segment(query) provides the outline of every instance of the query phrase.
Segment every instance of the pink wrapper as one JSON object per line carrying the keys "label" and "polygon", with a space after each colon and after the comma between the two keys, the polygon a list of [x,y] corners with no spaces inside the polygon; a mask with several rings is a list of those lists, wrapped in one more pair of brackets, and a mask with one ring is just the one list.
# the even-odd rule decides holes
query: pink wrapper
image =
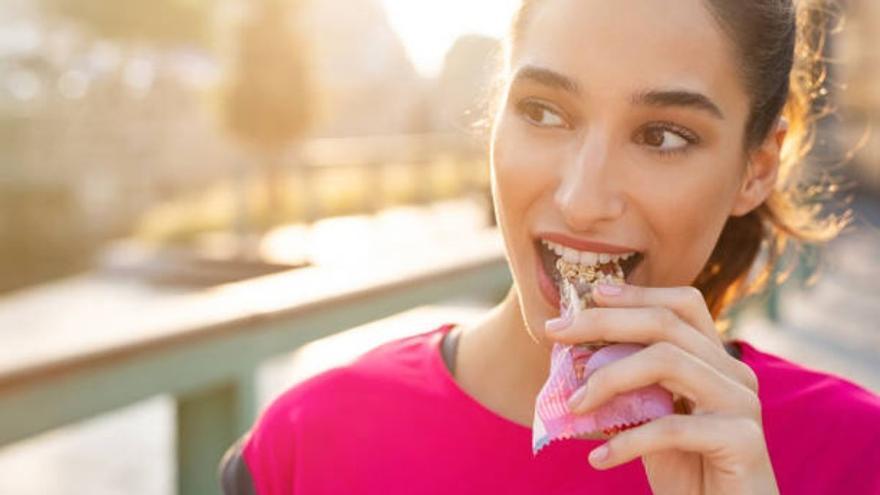
{"label": "pink wrapper", "polygon": [[[573,414],[567,404],[568,399],[587,379],[598,368],[639,351],[645,346],[638,344],[593,344],[565,345],[556,343],[551,352],[551,364],[549,376],[537,398],[533,426],[533,454],[554,440],[569,438],[607,438],[619,432],[639,425],[674,412],[672,394],[658,385],[649,386],[615,396],[598,407],[582,415]],[[563,297],[562,312],[578,311],[591,302],[588,293],[577,298],[579,309],[564,301],[569,298]]]}

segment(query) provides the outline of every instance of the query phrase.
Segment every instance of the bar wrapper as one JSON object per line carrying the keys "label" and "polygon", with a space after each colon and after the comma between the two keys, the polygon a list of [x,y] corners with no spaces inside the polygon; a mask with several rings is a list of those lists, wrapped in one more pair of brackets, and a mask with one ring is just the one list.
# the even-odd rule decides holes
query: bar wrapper
{"label": "bar wrapper", "polygon": [[[599,439],[609,438],[617,433],[674,412],[672,394],[658,385],[653,385],[615,396],[600,406],[584,414],[576,415],[571,412],[567,404],[569,397],[586,382],[587,378],[598,368],[634,353],[645,347],[639,344],[598,342],[574,345],[554,344],[551,353],[551,363],[549,376],[537,398],[533,426],[533,454],[537,454],[543,447],[556,440],[570,438]],[[591,293],[592,287],[587,284],[563,280],[561,294],[561,313],[576,312],[592,305]]]}

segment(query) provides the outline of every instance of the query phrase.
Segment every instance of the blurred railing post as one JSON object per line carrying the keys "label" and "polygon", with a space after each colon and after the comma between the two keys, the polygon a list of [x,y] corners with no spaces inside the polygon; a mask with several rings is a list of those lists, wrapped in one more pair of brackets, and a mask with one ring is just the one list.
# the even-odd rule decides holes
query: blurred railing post
{"label": "blurred railing post", "polygon": [[177,494],[208,494],[217,492],[217,466],[224,452],[238,437],[242,435],[253,421],[255,416],[256,398],[253,373],[246,373],[236,381],[197,391],[191,394],[177,398],[177,416],[177,464],[178,468],[177,487]]}
{"label": "blurred railing post", "polygon": [[425,204],[429,203],[434,194],[435,189],[434,184],[434,180],[433,167],[435,159],[433,147],[430,138],[426,136],[419,136],[410,143],[408,152],[409,158],[414,164],[412,167],[415,177],[413,178],[417,185],[416,194],[416,203],[421,204]]}
{"label": "blurred railing post", "polygon": [[372,213],[378,212],[384,204],[383,169],[382,162],[369,162],[363,165],[364,181],[365,186],[363,191],[364,207],[365,211]]}
{"label": "blurred railing post", "polygon": [[317,195],[314,190],[315,185],[315,181],[314,177],[318,170],[313,169],[310,163],[305,163],[297,168],[299,180],[299,190],[304,197],[302,203],[304,206],[304,218],[307,223],[313,223],[318,219],[321,213],[321,208],[317,200]]}

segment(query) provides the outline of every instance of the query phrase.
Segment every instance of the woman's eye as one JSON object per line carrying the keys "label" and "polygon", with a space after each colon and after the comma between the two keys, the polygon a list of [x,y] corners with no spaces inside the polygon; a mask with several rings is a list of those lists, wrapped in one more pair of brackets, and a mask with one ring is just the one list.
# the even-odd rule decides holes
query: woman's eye
{"label": "woman's eye", "polygon": [[529,101],[518,103],[517,108],[518,112],[522,115],[529,121],[535,125],[542,127],[565,127],[567,122],[554,110],[546,105],[537,102]]}
{"label": "woman's eye", "polygon": [[677,126],[663,125],[648,126],[644,128],[636,134],[635,139],[636,143],[653,148],[657,151],[669,153],[670,152],[683,151],[690,145],[694,144],[698,141],[697,137],[688,131]]}

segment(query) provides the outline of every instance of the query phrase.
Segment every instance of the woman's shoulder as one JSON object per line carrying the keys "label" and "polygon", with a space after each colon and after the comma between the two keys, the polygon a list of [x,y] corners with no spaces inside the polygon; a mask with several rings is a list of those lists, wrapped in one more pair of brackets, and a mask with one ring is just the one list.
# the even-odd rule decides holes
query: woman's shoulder
{"label": "woman's shoulder", "polygon": [[764,413],[765,426],[777,433],[789,443],[796,437],[806,435],[815,446],[818,442],[843,443],[849,444],[854,453],[860,446],[880,460],[880,396],[851,380],[833,373],[816,369],[759,349],[746,341],[739,341],[743,352],[743,360],[752,367],[758,378],[759,386],[758,393]]}
{"label": "woman's shoulder", "polygon": [[[766,440],[782,493],[876,493],[880,488],[880,474],[869,467],[880,465],[880,396],[846,378],[801,364],[756,348],[750,343],[738,341],[743,352],[743,360],[754,370],[759,382],[758,393],[762,406],[762,416]],[[810,476],[804,476],[805,470],[809,470]]]}
{"label": "woman's shoulder", "polygon": [[442,386],[443,381],[438,379],[439,343],[442,335],[454,325],[446,324],[431,330],[384,343],[368,351],[350,363],[327,370],[292,386],[273,400],[262,414],[255,428],[269,429],[278,432],[295,428],[320,430],[321,424],[332,423],[344,411],[358,411],[362,414],[387,414],[414,400],[418,400],[434,387]]}
{"label": "woman's shoulder", "polygon": [[744,360],[755,372],[759,381],[759,396],[764,407],[802,406],[806,403],[810,404],[809,410],[817,412],[832,412],[845,410],[851,416],[872,420],[880,431],[880,396],[851,380],[833,373],[819,370],[811,367],[759,349],[747,341],[738,340]]}
{"label": "woman's shoulder", "polygon": [[379,345],[367,351],[348,364],[330,369],[311,378],[294,387],[290,392],[295,395],[314,396],[324,396],[323,391],[329,387],[335,390],[357,389],[362,390],[365,385],[373,384],[385,386],[425,386],[425,378],[436,371],[436,365],[440,357],[440,342],[443,336],[454,325],[446,324],[428,331],[396,339]]}

